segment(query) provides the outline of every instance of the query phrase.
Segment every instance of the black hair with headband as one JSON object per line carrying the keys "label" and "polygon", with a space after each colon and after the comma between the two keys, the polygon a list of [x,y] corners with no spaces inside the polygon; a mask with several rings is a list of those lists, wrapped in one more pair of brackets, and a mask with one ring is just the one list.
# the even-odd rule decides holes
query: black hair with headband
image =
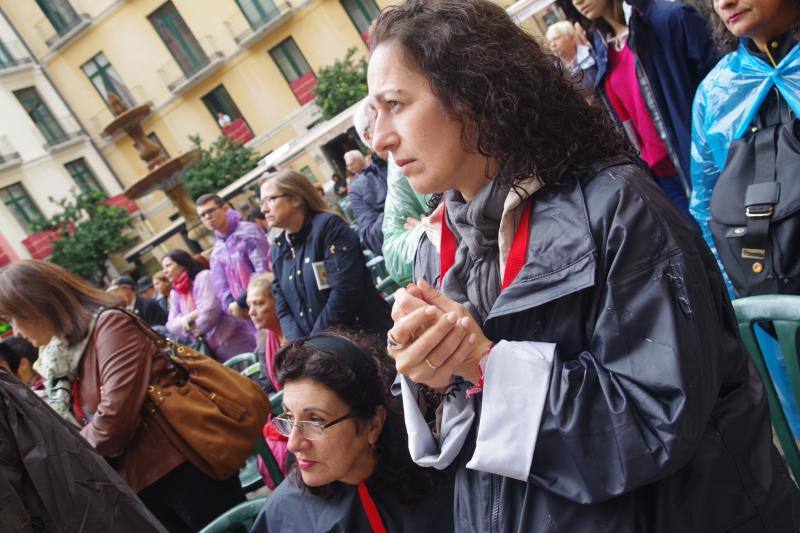
{"label": "black hair with headband", "polygon": [[[302,380],[310,380],[329,388],[348,406],[354,419],[365,421],[375,416],[380,405],[386,410],[386,419],[376,445],[378,463],[370,481],[396,496],[399,501],[411,503],[425,497],[432,487],[432,476],[428,469],[423,469],[413,464],[408,451],[407,438],[400,400],[389,393],[396,374],[394,363],[386,352],[384,338],[337,328],[295,341],[280,349],[275,357],[275,367],[278,378],[282,385]],[[306,487],[311,493],[324,497],[331,496],[337,492],[337,483],[320,487]],[[299,473],[294,480],[301,486],[305,486]]]}
{"label": "black hair with headband", "polygon": [[358,335],[347,332],[325,332],[296,340],[278,351],[275,357],[275,367],[278,378],[282,385],[290,381],[309,379],[326,386],[335,392],[350,408],[355,417],[366,420],[374,416],[376,407],[386,403],[387,392],[395,373],[392,363],[385,353],[376,353],[376,348],[372,346],[372,341],[363,343]]}
{"label": "black hair with headband", "polygon": [[323,333],[303,339],[303,341],[340,360],[352,370],[358,383],[362,385],[367,397],[372,405],[378,405],[383,403],[383,394],[381,390],[381,381],[375,360],[364,352],[359,345],[345,337],[331,333]]}

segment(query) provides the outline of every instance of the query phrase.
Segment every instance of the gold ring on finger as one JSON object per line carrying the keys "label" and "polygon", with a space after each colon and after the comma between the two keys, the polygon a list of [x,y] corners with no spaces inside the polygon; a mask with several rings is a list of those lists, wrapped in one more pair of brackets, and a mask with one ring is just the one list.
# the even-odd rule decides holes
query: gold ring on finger
{"label": "gold ring on finger", "polygon": [[424,357],[424,361],[431,369],[436,370],[440,367],[437,365],[435,365],[430,361],[428,357],[426,357],[425,359]]}

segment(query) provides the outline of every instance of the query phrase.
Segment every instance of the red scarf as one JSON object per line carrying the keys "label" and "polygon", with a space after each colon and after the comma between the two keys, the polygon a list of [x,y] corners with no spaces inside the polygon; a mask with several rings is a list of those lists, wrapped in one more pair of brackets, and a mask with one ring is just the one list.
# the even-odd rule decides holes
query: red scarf
{"label": "red scarf", "polygon": [[192,282],[188,275],[188,273],[185,269],[176,279],[172,284],[172,287],[181,295],[185,296],[192,291]]}
{"label": "red scarf", "polygon": [[[511,284],[525,264],[530,233],[530,222],[532,207],[532,199],[528,199],[518,226],[513,238],[512,246],[506,261],[501,288],[505,289]],[[441,214],[440,266],[440,286],[445,275],[454,264],[456,251],[458,245],[455,236],[448,226],[446,220],[445,207],[444,205]]]}
{"label": "red scarf", "polygon": [[191,309],[195,309],[195,304],[193,292],[193,287],[192,280],[188,277],[188,273],[185,269],[176,279],[172,284],[173,289],[186,299]]}

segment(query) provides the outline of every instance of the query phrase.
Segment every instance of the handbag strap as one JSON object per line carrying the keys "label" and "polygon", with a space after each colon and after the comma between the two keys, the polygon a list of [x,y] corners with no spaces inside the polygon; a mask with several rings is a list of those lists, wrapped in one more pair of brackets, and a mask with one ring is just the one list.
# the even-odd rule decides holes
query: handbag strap
{"label": "handbag strap", "polygon": [[155,343],[158,348],[159,353],[165,358],[168,368],[180,367],[186,374],[185,378],[188,378],[188,370],[174,354],[169,353],[167,346],[172,342],[156,332],[145,322],[137,315],[125,308],[116,306],[104,308],[100,313],[101,314],[106,311],[114,310],[122,312],[127,315],[135,321],[143,332]]}
{"label": "handbag strap", "polygon": [[[747,187],[745,195],[745,214],[747,221],[747,231],[744,238],[741,253],[741,258],[756,261],[765,261],[769,244],[769,233],[771,218],[780,195],[780,184],[776,180],[776,151],[778,124],[754,131],[753,135],[754,165],[754,176],[753,183]],[[756,269],[758,274],[764,270],[762,265],[762,269]]]}

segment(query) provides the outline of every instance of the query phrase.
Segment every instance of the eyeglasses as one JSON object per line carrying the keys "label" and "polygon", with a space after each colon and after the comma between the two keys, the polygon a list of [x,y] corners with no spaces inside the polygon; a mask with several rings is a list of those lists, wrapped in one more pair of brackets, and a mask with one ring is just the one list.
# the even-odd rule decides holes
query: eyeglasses
{"label": "eyeglasses", "polygon": [[198,214],[201,219],[204,218],[208,218],[212,216],[214,212],[220,209],[220,207],[213,207],[198,213]]}
{"label": "eyeglasses", "polygon": [[293,427],[297,427],[303,438],[310,440],[317,440],[324,436],[325,430],[353,416],[351,412],[326,424],[314,421],[296,421],[286,418],[286,413],[282,413],[281,415],[272,419],[272,423],[279,433],[284,436],[289,437]]}
{"label": "eyeglasses", "polygon": [[261,199],[261,205],[262,207],[268,204],[273,205],[275,201],[279,198],[284,197],[287,195],[285,194],[276,194],[278,195],[265,196],[265,197]]}

